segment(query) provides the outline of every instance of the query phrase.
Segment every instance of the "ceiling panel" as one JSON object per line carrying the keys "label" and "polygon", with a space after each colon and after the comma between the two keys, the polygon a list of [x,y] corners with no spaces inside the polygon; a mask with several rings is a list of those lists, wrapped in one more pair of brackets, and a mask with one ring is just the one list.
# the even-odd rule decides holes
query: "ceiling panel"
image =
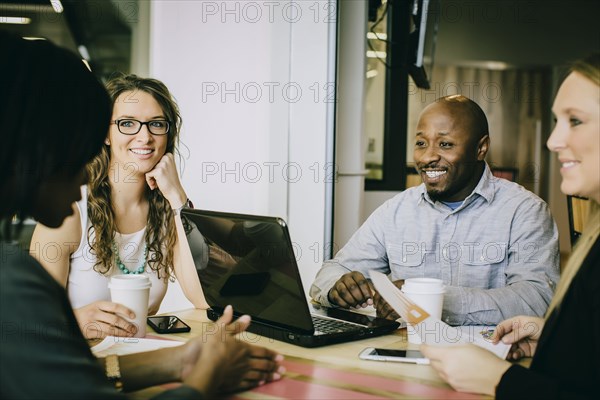
{"label": "ceiling panel", "polygon": [[[0,29],[12,32],[25,37],[39,37],[44,38],[81,55],[80,46],[84,46],[88,53],[93,71],[104,79],[115,71],[129,72],[130,67],[131,39],[131,28],[119,17],[119,12],[111,1],[84,0],[62,0],[64,11],[60,13],[56,13],[48,0],[0,0],[0,22],[3,17],[25,17],[30,19],[32,23],[21,25],[0,23]],[[129,5],[137,7],[137,2],[133,1]]]}

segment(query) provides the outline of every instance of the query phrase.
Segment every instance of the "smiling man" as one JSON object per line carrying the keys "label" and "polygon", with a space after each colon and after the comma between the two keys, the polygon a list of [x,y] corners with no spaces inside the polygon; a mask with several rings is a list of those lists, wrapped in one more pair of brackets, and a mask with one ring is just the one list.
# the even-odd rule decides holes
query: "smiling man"
{"label": "smiling man", "polygon": [[430,105],[422,112],[417,125],[414,153],[415,163],[425,185],[430,199],[448,203],[461,202],[474,190],[482,176],[485,169],[484,159],[487,153],[489,145],[489,136],[487,120],[484,113],[477,104],[463,96],[450,96]]}
{"label": "smiling man", "polygon": [[543,316],[552,297],[555,284],[559,278],[558,232],[547,206],[541,199],[517,184],[493,176],[485,160],[490,144],[487,117],[476,103],[460,94],[439,99],[425,108],[419,118],[415,136],[414,159],[424,184],[406,190],[385,203],[375,211],[334,258],[324,263],[310,290],[312,298],[324,305],[336,305],[345,308],[375,306],[379,316],[394,319],[398,317],[373,289],[367,278],[370,270],[384,272],[399,288],[407,278],[426,277],[442,279],[446,287],[442,319],[452,325],[490,325],[515,315]]}

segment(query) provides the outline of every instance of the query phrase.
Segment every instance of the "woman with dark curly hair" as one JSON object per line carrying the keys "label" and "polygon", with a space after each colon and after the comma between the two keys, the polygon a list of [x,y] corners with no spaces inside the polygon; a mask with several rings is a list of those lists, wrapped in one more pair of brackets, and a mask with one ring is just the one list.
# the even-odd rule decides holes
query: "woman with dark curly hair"
{"label": "woman with dark curly hair", "polygon": [[[179,211],[190,204],[179,178],[174,158],[179,142],[181,119],[178,107],[167,87],[161,81],[130,75],[119,75],[105,84],[112,101],[112,114],[109,131],[100,152],[87,167],[90,183],[82,188],[82,198],[74,209],[74,216],[67,219],[59,229],[51,229],[41,225],[36,227],[31,244],[31,252],[56,280],[66,288],[82,331],[86,337],[131,336],[138,328],[118,315],[129,313],[121,305],[111,302],[108,284],[110,277],[117,274],[145,274],[151,279],[149,314],[156,313],[166,292],[169,280],[177,277],[187,298],[198,308],[203,301],[197,275],[193,265],[184,265],[181,255],[187,245]],[[57,254],[47,255],[50,246],[58,249]]]}

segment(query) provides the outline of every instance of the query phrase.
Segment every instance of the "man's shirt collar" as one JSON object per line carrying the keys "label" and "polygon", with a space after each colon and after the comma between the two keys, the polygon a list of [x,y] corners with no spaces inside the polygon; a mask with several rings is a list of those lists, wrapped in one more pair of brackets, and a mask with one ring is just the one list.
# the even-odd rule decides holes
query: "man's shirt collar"
{"label": "man's shirt collar", "polygon": [[[492,180],[494,177],[488,164],[485,163],[484,171],[477,185],[469,196],[464,200],[463,204],[454,211],[459,210],[469,204],[476,195],[483,197],[487,202],[492,202],[495,194],[494,187]],[[435,206],[435,202],[431,200],[426,190],[426,186],[423,182],[418,188],[419,194],[418,205],[424,200]]]}

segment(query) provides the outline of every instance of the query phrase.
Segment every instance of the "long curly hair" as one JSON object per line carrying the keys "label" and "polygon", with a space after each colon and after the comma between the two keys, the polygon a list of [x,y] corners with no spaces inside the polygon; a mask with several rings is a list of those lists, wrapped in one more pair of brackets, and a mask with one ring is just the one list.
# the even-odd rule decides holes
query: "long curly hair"
{"label": "long curly hair", "polygon": [[[112,248],[117,228],[111,195],[110,172],[110,146],[104,144],[99,155],[88,164],[87,169],[90,180],[88,194],[88,215],[92,225],[86,234],[91,251],[97,258],[93,269],[102,274],[108,273],[113,267],[115,256]],[[152,191],[147,187],[146,194],[149,204],[149,208],[145,240],[149,255],[148,264],[150,269],[156,271],[159,278],[173,279],[173,249],[177,239],[173,212],[169,203],[158,189]],[[178,155],[179,137],[182,122],[178,106],[168,89],[163,83],[155,79],[141,78],[135,75],[121,74],[110,79],[106,84],[106,88],[111,98],[113,106],[120,95],[126,92],[142,91],[152,95],[163,111],[166,118],[171,124],[167,139],[166,151]]]}

